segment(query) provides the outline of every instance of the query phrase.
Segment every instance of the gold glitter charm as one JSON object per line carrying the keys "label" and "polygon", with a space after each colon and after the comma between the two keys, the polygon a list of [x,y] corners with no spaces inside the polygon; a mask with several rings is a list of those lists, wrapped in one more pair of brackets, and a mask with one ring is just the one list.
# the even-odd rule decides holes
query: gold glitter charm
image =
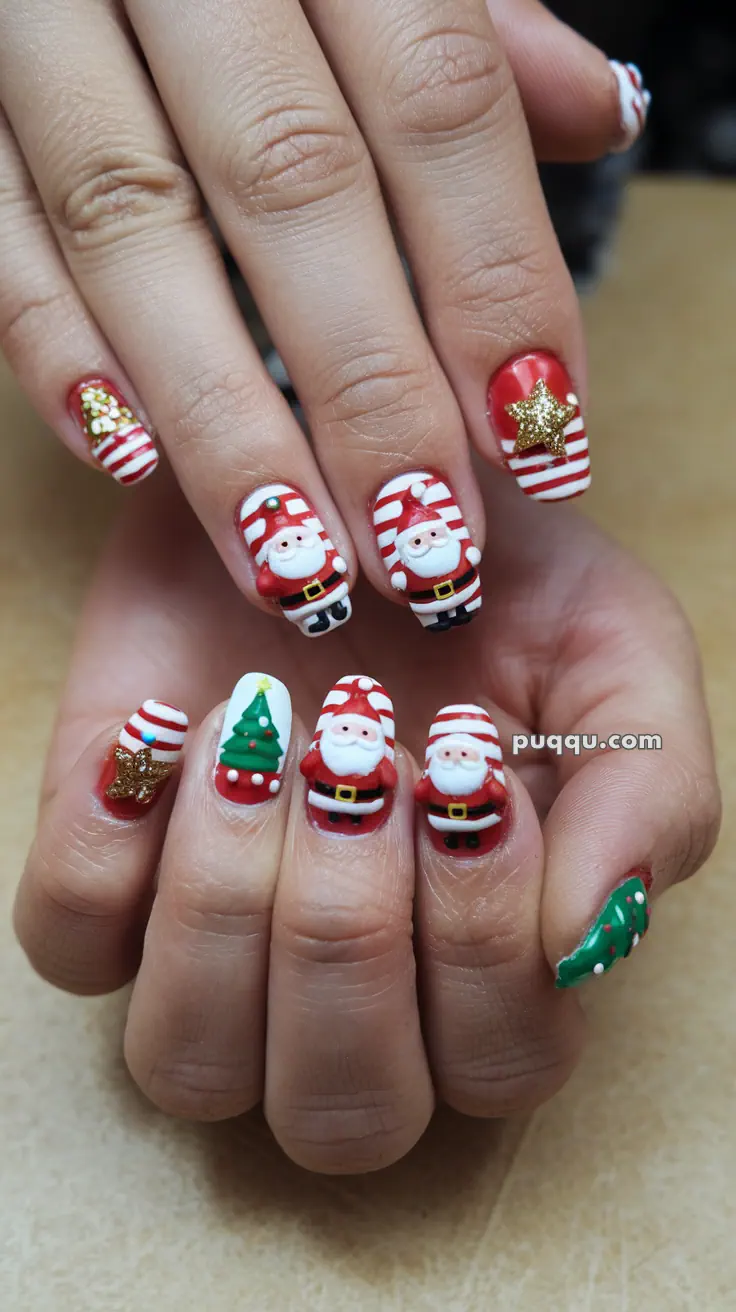
{"label": "gold glitter charm", "polygon": [[516,422],[518,426],[513,452],[514,456],[535,446],[542,446],[554,456],[565,458],[567,454],[564,431],[565,426],[575,417],[576,409],[574,405],[560,402],[544,381],[539,378],[527,399],[505,405],[504,409]]}
{"label": "gold glitter charm", "polygon": [[146,747],[142,748],[134,754],[118,746],[114,751],[115,769],[115,778],[107,788],[105,794],[110,799],[133,799],[144,805],[148,805],[155,797],[157,790],[170,775],[173,769],[173,764],[153,760],[150,748]]}
{"label": "gold glitter charm", "polygon": [[93,449],[107,437],[118,433],[121,427],[136,424],[137,420],[130,408],[105,388],[99,385],[89,385],[81,390],[79,398],[83,422]]}

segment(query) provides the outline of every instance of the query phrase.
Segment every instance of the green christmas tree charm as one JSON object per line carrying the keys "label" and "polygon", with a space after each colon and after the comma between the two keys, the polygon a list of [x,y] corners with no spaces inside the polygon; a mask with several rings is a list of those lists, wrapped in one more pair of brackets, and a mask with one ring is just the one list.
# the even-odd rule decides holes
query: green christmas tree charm
{"label": "green christmas tree charm", "polygon": [[278,772],[279,764],[283,752],[277,730],[273,721],[264,688],[259,687],[254,698],[233,728],[232,734],[222,747],[219,758],[220,765],[230,769],[265,774]]}
{"label": "green christmas tree charm", "polygon": [[598,917],[579,945],[570,955],[559,962],[557,969],[556,988],[566,988],[577,985],[590,976],[606,973],[621,959],[628,955],[648,929],[650,911],[645,883],[639,875],[629,877],[610,895]]}

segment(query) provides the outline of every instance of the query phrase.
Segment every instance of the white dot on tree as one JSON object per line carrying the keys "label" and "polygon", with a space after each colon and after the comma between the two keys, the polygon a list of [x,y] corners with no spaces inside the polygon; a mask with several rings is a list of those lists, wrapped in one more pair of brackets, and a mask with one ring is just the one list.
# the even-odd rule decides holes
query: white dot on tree
{"label": "white dot on tree", "polygon": [[264,781],[264,776],[260,773],[254,773],[251,777],[251,781],[253,785],[258,786],[262,785]]}
{"label": "white dot on tree", "polygon": [[600,975],[604,973],[605,967],[603,963],[597,962],[593,968],[593,973],[596,975]]}
{"label": "white dot on tree", "polygon": [[238,781],[239,775],[238,771],[235,769],[229,769],[227,772],[227,778],[228,782],[232,783],[236,783]]}
{"label": "white dot on tree", "polygon": [[260,727],[268,727],[269,722],[267,716],[260,716],[258,722]]}
{"label": "white dot on tree", "polygon": [[643,904],[645,900],[645,895],[642,891],[637,891],[634,895],[635,901],[639,904]]}
{"label": "white dot on tree", "polygon": [[636,932],[633,937],[632,943],[632,947],[636,947],[640,941],[640,935]]}

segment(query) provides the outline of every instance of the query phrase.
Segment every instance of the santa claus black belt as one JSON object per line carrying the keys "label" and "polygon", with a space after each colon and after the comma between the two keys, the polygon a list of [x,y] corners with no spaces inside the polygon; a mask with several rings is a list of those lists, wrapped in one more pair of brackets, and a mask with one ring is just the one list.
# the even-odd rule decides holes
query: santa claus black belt
{"label": "santa claus black belt", "polygon": [[430,589],[408,594],[410,601],[441,600],[448,599],[473,581],[476,576],[476,571],[473,567],[456,580],[446,580],[435,585]]}
{"label": "santa claus black belt", "polygon": [[299,592],[279,599],[282,608],[315,600],[323,595],[327,590],[340,580],[341,576],[338,572],[334,572],[323,582],[317,579],[308,584],[304,589]]}
{"label": "santa claus black belt", "polygon": [[466,803],[450,803],[445,807],[434,805],[429,806],[430,813],[436,816],[452,820],[462,820],[480,818],[496,813],[498,807],[493,803],[469,808]]}
{"label": "santa claus black belt", "polygon": [[353,786],[347,785],[339,785],[335,788],[320,782],[316,782],[312,785],[315,791],[336,801],[351,802],[359,802],[375,800],[383,796],[383,789],[379,788],[368,790],[360,790]]}

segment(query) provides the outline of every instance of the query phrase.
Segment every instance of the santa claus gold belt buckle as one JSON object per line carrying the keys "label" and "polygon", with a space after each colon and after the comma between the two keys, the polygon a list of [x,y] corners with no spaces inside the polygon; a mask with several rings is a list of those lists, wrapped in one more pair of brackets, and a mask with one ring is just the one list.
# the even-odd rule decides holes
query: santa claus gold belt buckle
{"label": "santa claus gold belt buckle", "polygon": [[437,600],[447,599],[453,595],[455,591],[454,583],[450,580],[446,580],[441,583],[434,585],[433,591]]}
{"label": "santa claus gold belt buckle", "polygon": [[448,805],[448,818],[456,820],[463,820],[467,819],[468,809],[467,804],[459,803],[452,803]]}
{"label": "santa claus gold belt buckle", "polygon": [[335,793],[335,800],[354,803],[357,798],[357,786],[337,785]]}
{"label": "santa claus gold belt buckle", "polygon": [[304,589],[304,595],[307,600],[311,601],[321,596],[326,591],[323,585],[318,579],[308,584]]}

